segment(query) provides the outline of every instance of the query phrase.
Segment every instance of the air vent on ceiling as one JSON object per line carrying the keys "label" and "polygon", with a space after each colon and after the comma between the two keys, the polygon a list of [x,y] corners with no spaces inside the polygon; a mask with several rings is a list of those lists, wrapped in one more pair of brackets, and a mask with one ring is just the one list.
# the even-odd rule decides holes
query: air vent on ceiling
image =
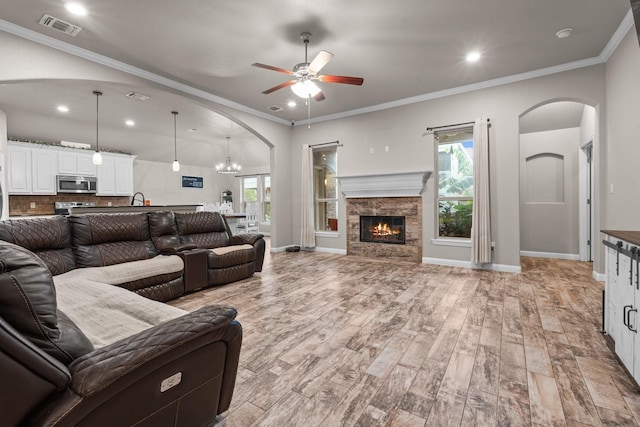
{"label": "air vent on ceiling", "polygon": [[135,92],[131,91],[132,92],[128,92],[125,96],[136,99],[136,100],[145,101],[149,99],[151,97],[150,96]]}
{"label": "air vent on ceiling", "polygon": [[44,14],[39,23],[42,25],[75,37],[83,28],[65,21],[47,14]]}
{"label": "air vent on ceiling", "polygon": [[266,108],[272,111],[277,112],[284,110],[283,109],[283,108],[279,106],[276,105],[273,105],[268,107]]}

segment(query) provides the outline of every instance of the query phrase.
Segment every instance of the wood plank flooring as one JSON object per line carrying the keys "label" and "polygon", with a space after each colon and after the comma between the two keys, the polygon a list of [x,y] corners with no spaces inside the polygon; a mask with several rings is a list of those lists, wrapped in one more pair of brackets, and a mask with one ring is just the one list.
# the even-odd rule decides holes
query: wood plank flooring
{"label": "wood plank flooring", "polygon": [[189,310],[219,302],[237,307],[244,332],[240,365],[231,409],[217,418],[220,427],[270,426],[581,426],[640,425],[640,392],[607,345],[601,333],[601,295],[603,284],[591,279],[591,263],[523,257],[523,274],[513,274],[431,265],[397,264],[339,255],[306,252],[282,253],[266,255],[264,270],[250,279],[182,297],[171,304]]}

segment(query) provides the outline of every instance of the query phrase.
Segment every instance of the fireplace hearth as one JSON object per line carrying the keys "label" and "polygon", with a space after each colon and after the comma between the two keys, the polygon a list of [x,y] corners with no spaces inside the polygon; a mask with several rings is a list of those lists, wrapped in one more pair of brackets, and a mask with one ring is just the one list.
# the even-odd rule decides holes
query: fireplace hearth
{"label": "fireplace hearth", "polygon": [[360,218],[360,241],[364,242],[405,245],[405,216],[382,216],[362,215]]}

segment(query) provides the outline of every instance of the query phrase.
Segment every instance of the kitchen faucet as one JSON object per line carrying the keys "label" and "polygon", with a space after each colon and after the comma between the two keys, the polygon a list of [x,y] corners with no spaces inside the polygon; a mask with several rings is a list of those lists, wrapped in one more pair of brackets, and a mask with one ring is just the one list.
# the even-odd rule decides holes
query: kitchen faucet
{"label": "kitchen faucet", "polygon": [[[131,206],[133,206],[134,205],[136,201],[140,201],[142,206],[146,205],[145,204],[145,199],[144,194],[140,192],[135,192],[131,200]],[[141,200],[136,198],[139,194],[142,198]]]}

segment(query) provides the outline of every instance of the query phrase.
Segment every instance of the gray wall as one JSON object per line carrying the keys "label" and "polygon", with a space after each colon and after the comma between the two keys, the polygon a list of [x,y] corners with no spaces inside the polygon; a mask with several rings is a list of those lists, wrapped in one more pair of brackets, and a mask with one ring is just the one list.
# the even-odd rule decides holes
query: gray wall
{"label": "gray wall", "polygon": [[[434,149],[433,136],[423,136],[426,127],[464,122],[485,115],[491,119],[490,138],[492,237],[495,243],[494,264],[511,269],[519,269],[520,227],[518,215],[519,203],[519,117],[534,108],[550,101],[569,100],[581,102],[604,109],[604,64],[491,88],[326,122],[314,123],[309,131],[305,126],[294,128],[291,173],[293,177],[300,176],[300,145],[340,140],[344,147],[339,148],[338,171],[339,176],[425,170],[434,170]],[[423,257],[469,262],[471,249],[464,247],[441,246],[433,243],[435,232],[434,182],[431,177],[423,197]],[[294,179],[292,187],[293,241],[299,241],[300,216],[298,179]],[[343,249],[347,246],[342,232],[339,239],[317,238],[318,246]],[[341,212],[339,230],[345,230],[344,212]],[[596,144],[600,143],[604,136],[597,135]],[[384,145],[389,145],[390,152],[384,152]],[[597,119],[602,120],[603,115],[599,114]],[[374,148],[374,154],[370,154],[370,148]]]}
{"label": "gray wall", "polygon": [[578,220],[578,154],[580,138],[580,128],[565,129],[521,134],[520,139],[520,223],[521,251],[536,252],[542,255],[561,257],[560,254],[578,256],[579,225]]}
{"label": "gray wall", "polygon": [[[631,30],[608,61],[606,69],[607,109],[607,127],[608,141],[606,167],[607,172],[604,229],[640,230],[640,174],[638,170],[640,163],[640,50],[636,32]],[[603,236],[594,236],[601,241]]]}

